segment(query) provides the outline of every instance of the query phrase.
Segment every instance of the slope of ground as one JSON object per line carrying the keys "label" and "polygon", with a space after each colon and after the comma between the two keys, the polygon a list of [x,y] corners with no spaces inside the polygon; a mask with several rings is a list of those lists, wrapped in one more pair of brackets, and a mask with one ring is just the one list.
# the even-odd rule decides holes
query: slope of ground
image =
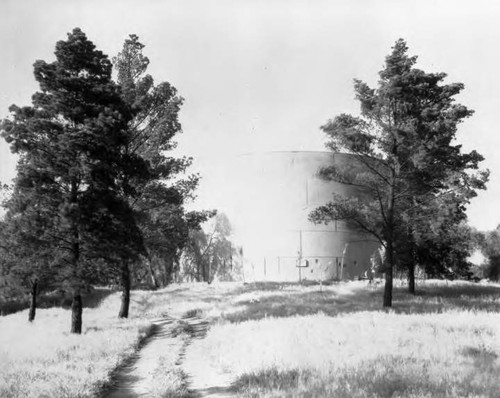
{"label": "slope of ground", "polygon": [[[362,283],[352,283],[327,287],[310,287],[284,286],[274,291],[257,291],[244,293],[233,299],[230,313],[220,312],[204,339],[195,341],[187,352],[187,357],[203,358],[213,373],[222,374],[233,380],[232,391],[240,397],[497,397],[500,385],[498,374],[500,370],[500,287],[496,285],[481,285],[463,282],[448,282],[433,281],[425,283],[417,296],[408,295],[402,288],[396,289],[393,310],[380,312],[380,288],[373,289]],[[206,314],[218,312],[213,308]]]}
{"label": "slope of ground", "polygon": [[402,287],[395,290],[393,310],[381,311],[381,287],[372,287],[363,282],[352,282],[326,286],[302,286],[286,284],[263,284],[177,285],[157,292],[134,292],[130,320],[116,320],[120,297],[111,294],[98,308],[85,310],[83,336],[68,335],[69,311],[59,309],[41,310],[35,323],[28,325],[25,312],[0,318],[0,397],[94,397],[102,392],[102,385],[109,384],[114,369],[132,355],[140,337],[150,333],[150,320],[186,314],[208,321],[208,333],[195,337],[186,323],[175,323],[162,342],[149,350],[155,351],[148,361],[147,346],[137,354],[143,358],[137,386],[143,386],[151,397],[237,396],[246,397],[496,397],[499,391],[500,351],[500,286],[464,283],[426,282],[415,296],[408,295]]}

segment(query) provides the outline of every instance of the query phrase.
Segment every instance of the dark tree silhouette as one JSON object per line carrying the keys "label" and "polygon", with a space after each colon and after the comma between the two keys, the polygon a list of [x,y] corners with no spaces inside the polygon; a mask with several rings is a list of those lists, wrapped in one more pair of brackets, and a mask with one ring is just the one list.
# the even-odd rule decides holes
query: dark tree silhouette
{"label": "dark tree silhouette", "polygon": [[120,89],[111,79],[112,66],[107,56],[97,49],[80,29],[76,28],[68,36],[68,40],[56,43],[55,62],[35,61],[34,73],[41,90],[32,96],[33,105],[25,107],[11,106],[11,117],[1,122],[2,135],[11,146],[11,150],[19,155],[15,188],[7,207],[11,218],[40,217],[47,221],[42,238],[51,251],[53,263],[61,267],[61,278],[73,293],[71,333],[82,333],[82,289],[99,275],[107,273],[102,267],[116,261],[133,258],[144,252],[140,233],[128,202],[123,199],[122,192],[128,189],[126,182],[143,177],[146,167],[140,159],[128,155],[124,149],[129,145],[128,124],[134,113],[122,98]]}

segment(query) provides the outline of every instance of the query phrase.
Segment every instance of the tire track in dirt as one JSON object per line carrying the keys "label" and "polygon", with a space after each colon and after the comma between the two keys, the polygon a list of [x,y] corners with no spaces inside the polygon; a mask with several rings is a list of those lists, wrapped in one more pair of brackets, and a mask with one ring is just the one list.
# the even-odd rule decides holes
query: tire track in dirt
{"label": "tire track in dirt", "polygon": [[174,344],[178,344],[172,337],[176,336],[180,330],[188,336],[180,350],[175,365],[179,367],[186,376],[188,393],[182,397],[187,398],[226,398],[236,396],[231,388],[231,383],[228,377],[217,373],[209,364],[207,360],[195,346],[191,347],[193,342],[204,338],[209,328],[209,322],[196,315],[192,315],[188,312],[181,317],[167,317],[154,321],[151,335],[142,342],[136,353],[114,371],[109,386],[101,393],[101,398],[141,398],[153,396],[150,387],[152,383],[153,377],[159,377],[158,372],[160,358],[163,353],[170,352],[175,349]]}
{"label": "tire track in dirt", "polygon": [[231,379],[226,375],[218,373],[209,363],[197,346],[192,344],[195,340],[199,340],[205,337],[209,327],[209,322],[196,316],[186,316],[181,320],[186,322],[186,330],[191,337],[185,346],[181,354],[181,362],[183,371],[187,375],[188,385],[188,389],[192,398],[223,398],[234,397],[235,394],[231,387]]}
{"label": "tire track in dirt", "polygon": [[153,322],[153,329],[151,335],[145,339],[136,353],[117,369],[112,374],[110,385],[101,396],[103,398],[130,398],[147,397],[150,392],[149,387],[159,360],[159,353],[166,352],[172,348],[172,340],[167,337],[171,337],[171,329],[177,319],[167,317]]}

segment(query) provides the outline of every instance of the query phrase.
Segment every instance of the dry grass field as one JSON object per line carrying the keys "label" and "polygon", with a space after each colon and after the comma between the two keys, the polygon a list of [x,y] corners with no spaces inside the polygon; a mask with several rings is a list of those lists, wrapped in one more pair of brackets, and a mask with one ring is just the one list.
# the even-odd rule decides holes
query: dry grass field
{"label": "dry grass field", "polygon": [[[178,316],[190,310],[211,322],[206,338],[192,341],[185,354],[207,362],[215,372],[231,378],[234,396],[244,397],[499,397],[500,386],[500,285],[457,282],[428,281],[418,287],[418,295],[410,296],[402,286],[395,289],[393,310],[381,311],[381,286],[372,287],[363,282],[342,283],[329,286],[305,286],[271,283],[260,284],[176,285],[157,292],[134,291],[130,320],[118,320],[116,316],[119,304],[118,293],[106,297],[99,307],[85,310],[83,335],[69,335],[69,311],[61,309],[39,310],[35,324],[28,324],[26,311],[0,318],[0,397],[95,397],[107,382],[113,369],[133,352],[140,338],[148,333],[151,320],[165,315]],[[164,353],[163,367],[155,368],[155,397],[189,397],[186,381],[178,365],[179,349]],[[179,324],[179,332],[172,336],[174,348],[187,338]]]}

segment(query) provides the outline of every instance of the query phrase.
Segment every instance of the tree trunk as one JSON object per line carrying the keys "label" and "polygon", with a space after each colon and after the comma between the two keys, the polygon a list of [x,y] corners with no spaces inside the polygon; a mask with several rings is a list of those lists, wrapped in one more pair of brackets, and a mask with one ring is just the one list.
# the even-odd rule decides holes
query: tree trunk
{"label": "tree trunk", "polygon": [[130,301],[130,293],[131,285],[130,270],[128,262],[124,262],[122,265],[121,283],[122,291],[121,301],[121,305],[119,313],[119,318],[128,318]]}
{"label": "tree trunk", "polygon": [[29,317],[28,318],[29,322],[33,322],[35,318],[36,314],[36,304],[38,283],[39,282],[35,281],[31,284],[30,296],[30,300]]}
{"label": "tree trunk", "polygon": [[385,274],[385,284],[383,300],[383,307],[391,307],[392,305],[393,276],[393,269],[394,269],[393,265],[394,259],[393,254],[393,247],[392,242],[387,246],[387,260],[384,268]]}
{"label": "tree trunk", "polygon": [[172,255],[169,254],[165,259],[164,264],[164,273],[165,271],[164,278],[164,286],[168,286],[171,282],[173,267],[173,259]]}
{"label": "tree trunk", "polygon": [[[81,280],[77,271],[81,262],[79,262],[80,256],[80,236],[77,222],[73,219],[71,222],[71,228],[72,248],[71,246],[73,274],[74,280],[72,281],[73,287],[73,294],[71,310],[72,310],[71,325],[70,333],[81,334],[82,326],[82,315],[83,309],[81,291]],[[78,203],[77,197],[78,193],[78,188],[76,179],[74,177],[71,182],[71,193],[70,204],[76,206]]]}
{"label": "tree trunk", "polygon": [[200,261],[200,273],[199,282],[205,282],[206,280],[206,265],[202,258]]}
{"label": "tree trunk", "polygon": [[212,259],[208,258],[206,264],[204,280],[205,283],[206,281],[209,285],[211,283],[210,278],[211,264],[211,260]]}
{"label": "tree trunk", "polygon": [[410,263],[408,267],[408,285],[409,293],[414,294],[415,294],[415,265],[414,263]]}
{"label": "tree trunk", "polygon": [[204,267],[202,259],[198,258],[197,263],[197,273],[196,271],[197,278],[196,276],[197,282],[202,282],[204,279],[204,273],[203,271]]}
{"label": "tree trunk", "polygon": [[218,259],[214,256],[212,260],[212,266],[209,266],[208,281],[209,284],[211,284],[214,280],[217,273],[219,269],[219,265],[220,259]]}
{"label": "tree trunk", "polygon": [[394,217],[395,191],[394,185],[395,183],[396,173],[393,168],[389,196],[389,200],[387,208],[387,243],[386,254],[385,275],[385,284],[383,300],[383,307],[392,307],[393,278],[394,262],[394,256],[395,252],[394,247],[394,238],[395,232]]}
{"label": "tree trunk", "polygon": [[152,282],[156,290],[157,289],[161,286],[159,284],[153,268],[152,265],[151,261],[148,260],[148,265],[151,277]]}
{"label": "tree trunk", "polygon": [[82,330],[82,312],[83,310],[82,297],[79,289],[76,289],[73,293],[72,307],[71,308],[72,312],[71,333],[80,334]]}

